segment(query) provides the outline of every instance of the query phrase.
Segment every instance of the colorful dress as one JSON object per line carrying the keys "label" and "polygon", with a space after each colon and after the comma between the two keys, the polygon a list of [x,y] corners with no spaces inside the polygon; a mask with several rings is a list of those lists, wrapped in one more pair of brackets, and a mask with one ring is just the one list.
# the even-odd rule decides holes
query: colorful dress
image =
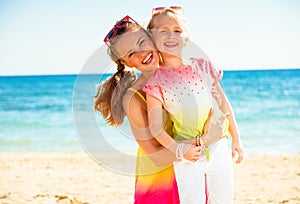
{"label": "colorful dress", "polygon": [[[136,167],[136,177],[134,201],[135,204],[151,204],[155,203],[162,204],[180,204],[179,199],[177,183],[175,177],[174,168],[172,164],[167,165],[158,167],[152,161],[143,151],[139,146],[137,154]],[[142,94],[136,90],[130,88],[129,90],[133,91],[136,93],[146,102]]]}

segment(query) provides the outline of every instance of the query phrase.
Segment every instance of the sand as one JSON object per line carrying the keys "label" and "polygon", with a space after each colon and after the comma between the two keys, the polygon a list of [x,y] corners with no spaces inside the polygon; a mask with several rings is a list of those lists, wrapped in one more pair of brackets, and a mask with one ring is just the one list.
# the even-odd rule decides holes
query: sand
{"label": "sand", "polygon": [[[134,185],[134,177],[117,174],[103,167],[97,163],[84,152],[70,152],[66,153],[62,152],[48,153],[44,152],[28,153],[17,152],[19,153],[0,153],[0,204],[24,204],[28,203],[33,204],[37,203],[46,204],[56,203],[65,204],[128,204],[133,203]],[[277,203],[300,203],[300,154],[294,154],[290,155],[248,155],[242,163],[238,165],[234,165],[235,175],[235,204],[262,203],[262,204]]]}

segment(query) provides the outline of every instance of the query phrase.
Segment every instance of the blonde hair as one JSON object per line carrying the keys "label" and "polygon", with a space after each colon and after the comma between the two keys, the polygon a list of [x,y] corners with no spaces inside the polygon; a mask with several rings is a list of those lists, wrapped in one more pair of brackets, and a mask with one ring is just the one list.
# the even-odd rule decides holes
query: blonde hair
{"label": "blonde hair", "polygon": [[189,30],[188,28],[186,19],[184,15],[183,14],[176,11],[171,8],[166,8],[159,11],[158,11],[152,15],[152,17],[149,22],[147,26],[147,30],[148,30],[151,32],[152,29],[155,29],[155,19],[158,17],[162,16],[166,16],[172,20],[178,23],[183,31],[184,32],[186,41],[189,41],[190,37],[189,36]]}
{"label": "blonde hair", "polygon": [[122,124],[124,120],[126,114],[123,108],[122,99],[124,95],[127,90],[133,83],[136,79],[136,74],[132,71],[126,71],[125,66],[122,62],[122,60],[115,48],[116,43],[121,35],[127,32],[144,29],[136,23],[129,22],[124,28],[118,30],[116,35],[111,41],[108,49],[108,53],[113,61],[117,64],[117,72],[107,79],[100,84],[97,85],[97,92],[96,97],[95,95],[96,100],[94,104],[94,109],[101,113],[107,124],[111,126],[117,126]]}

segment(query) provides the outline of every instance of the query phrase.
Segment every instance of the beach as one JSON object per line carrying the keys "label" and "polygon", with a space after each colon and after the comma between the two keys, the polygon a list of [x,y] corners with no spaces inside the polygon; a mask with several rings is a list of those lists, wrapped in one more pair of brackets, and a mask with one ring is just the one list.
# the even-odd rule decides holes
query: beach
{"label": "beach", "polygon": [[[93,111],[95,83],[111,75],[64,75],[42,76],[16,76],[0,77],[0,151],[0,204],[120,204],[133,204],[135,177],[113,172],[100,165],[84,150],[91,152],[111,167],[127,172],[134,172],[134,157],[126,157],[131,163],[124,160],[124,153],[136,153],[137,144],[132,135],[128,121],[118,128],[106,126],[104,119]],[[234,166],[234,204],[271,203],[300,203],[300,142],[299,138],[300,100],[300,69],[295,70],[224,71],[223,84],[235,112],[246,156],[242,163]],[[110,151],[119,154],[115,160],[111,155],[104,153]]]}
{"label": "beach", "polygon": [[[133,203],[135,177],[118,174],[103,167],[95,162],[86,152],[77,151],[73,152],[4,152],[0,153],[0,204],[24,204],[28,203],[33,204],[37,203],[46,204],[56,203],[63,204],[126,204]],[[247,155],[241,164],[238,165],[234,164],[234,196],[235,204],[266,203],[300,203],[300,154],[287,154],[283,155]]]}

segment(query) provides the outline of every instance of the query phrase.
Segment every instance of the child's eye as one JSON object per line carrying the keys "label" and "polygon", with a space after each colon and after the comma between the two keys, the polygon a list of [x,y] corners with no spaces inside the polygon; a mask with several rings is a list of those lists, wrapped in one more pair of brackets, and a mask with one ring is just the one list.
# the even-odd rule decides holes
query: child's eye
{"label": "child's eye", "polygon": [[139,44],[139,46],[143,46],[145,42],[145,41],[146,40],[142,39]]}
{"label": "child's eye", "polygon": [[178,29],[179,30],[175,30],[175,33],[182,33],[182,31]]}

